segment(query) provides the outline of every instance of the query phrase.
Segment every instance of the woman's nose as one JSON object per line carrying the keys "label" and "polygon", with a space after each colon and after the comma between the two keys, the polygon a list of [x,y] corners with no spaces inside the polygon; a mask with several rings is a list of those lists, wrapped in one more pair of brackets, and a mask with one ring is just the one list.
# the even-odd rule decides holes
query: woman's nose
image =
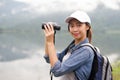
{"label": "woman's nose", "polygon": [[79,29],[76,27],[77,26],[73,27],[73,31],[77,31]]}

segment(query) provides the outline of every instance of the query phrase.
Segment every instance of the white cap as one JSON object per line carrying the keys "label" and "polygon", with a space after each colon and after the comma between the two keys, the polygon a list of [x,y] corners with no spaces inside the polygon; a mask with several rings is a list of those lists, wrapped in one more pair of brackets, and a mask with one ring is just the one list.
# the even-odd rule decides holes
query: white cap
{"label": "white cap", "polygon": [[81,22],[89,22],[87,23],[91,24],[91,21],[89,17],[86,12],[82,11],[76,11],[73,13],[68,17],[67,17],[65,21],[68,23],[70,23],[68,22],[74,18]]}

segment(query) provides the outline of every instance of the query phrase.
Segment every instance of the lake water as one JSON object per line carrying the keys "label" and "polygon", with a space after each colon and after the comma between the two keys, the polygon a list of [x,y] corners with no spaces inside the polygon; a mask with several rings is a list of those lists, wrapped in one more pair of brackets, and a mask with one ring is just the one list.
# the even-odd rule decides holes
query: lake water
{"label": "lake water", "polygon": [[[16,32],[18,31],[11,32],[7,31],[9,32],[2,32],[0,35],[0,80],[50,80],[49,73],[50,66],[45,61],[43,57],[44,55],[44,35],[41,31],[36,32],[32,31],[28,32],[22,31],[24,32]],[[67,45],[72,39],[67,31],[63,31],[61,32],[57,32],[56,37],[56,41],[57,51],[60,51],[66,47]],[[114,53],[114,54],[109,55],[111,62],[117,59],[119,55],[118,53]],[[66,36],[68,37],[63,37]],[[65,44],[62,44],[63,43]]]}
{"label": "lake water", "polygon": [[[2,32],[0,35],[0,79],[3,80],[48,80],[50,79],[49,74],[50,65],[46,63],[43,57],[44,55],[44,35],[41,31],[36,33],[35,31],[25,32],[9,31],[5,31],[7,32]],[[57,39],[56,42],[57,43],[58,43]],[[61,49],[63,48],[65,47],[61,47]],[[61,36],[62,35],[58,36],[61,37]],[[59,47],[59,49],[58,52],[60,49]]]}

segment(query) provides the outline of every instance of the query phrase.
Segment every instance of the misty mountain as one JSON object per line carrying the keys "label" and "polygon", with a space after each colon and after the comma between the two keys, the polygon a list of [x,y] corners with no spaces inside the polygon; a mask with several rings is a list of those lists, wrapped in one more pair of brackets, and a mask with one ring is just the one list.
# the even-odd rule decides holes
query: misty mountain
{"label": "misty mountain", "polygon": [[[16,28],[21,29],[26,28],[31,29],[35,29],[39,27],[40,27],[40,26],[42,22],[53,21],[58,23],[62,26],[66,26],[65,19],[68,15],[72,13],[73,12],[59,12],[59,11],[55,13],[49,14],[36,15],[29,11],[25,10],[23,10],[27,5],[21,2],[19,2],[11,0],[7,1],[9,0],[1,0],[0,2],[4,2],[5,5],[1,6],[0,9],[0,22],[1,26],[0,27],[3,28],[14,28],[14,29]],[[89,16],[91,17],[92,23],[93,28],[98,29],[98,28],[101,29],[113,28],[117,28],[119,29],[118,25],[120,25],[119,20],[120,22],[120,10],[113,10],[104,6],[103,4],[99,4],[95,10],[90,12],[88,12]],[[61,28],[64,29],[64,27]]]}
{"label": "misty mountain", "polygon": [[90,15],[92,19],[93,24],[95,27],[93,28],[99,28],[97,27],[101,28],[105,29],[103,28],[109,28],[107,29],[112,28],[112,29],[115,28],[120,29],[118,25],[120,24],[119,21],[120,21],[120,17],[119,13],[120,15],[120,10],[113,10],[109,8],[107,8],[103,5],[102,4],[98,5],[98,6],[94,11],[90,13]]}
{"label": "misty mountain", "polygon": [[29,16],[33,15],[29,12],[24,10],[23,11],[24,7],[28,6],[26,4],[12,0],[1,0],[0,2],[5,4],[1,6],[0,7],[0,22],[1,26],[0,27],[5,28],[14,27],[14,26],[19,24],[20,23],[25,22],[31,19],[31,17]]}
{"label": "misty mountain", "polygon": [[[64,38],[59,35],[65,34],[63,35],[67,35],[67,27],[66,29],[67,24],[65,22],[65,18],[73,12],[59,12],[59,11],[55,13],[55,12],[50,14],[46,14],[36,15],[35,14],[28,11],[21,10],[26,6],[27,6],[26,4],[18,2],[11,0],[1,0],[4,1],[5,5],[4,4],[1,8],[0,6],[0,33],[7,31],[10,32],[8,31],[12,32],[11,35],[13,34],[14,35],[19,39],[24,39],[30,41],[28,42],[32,42],[35,44],[39,44],[43,45],[43,36],[40,34],[43,34],[41,30],[41,26],[42,22],[46,22],[50,21],[57,22],[60,26],[61,24],[62,29],[59,33],[58,36],[62,38]],[[97,46],[104,50],[103,54],[104,53],[113,52],[119,52],[120,38],[119,36],[120,32],[120,26],[119,28],[120,22],[120,10],[114,10],[106,7],[102,4],[99,4],[95,10],[94,11],[88,12],[88,14],[90,17],[92,21],[93,35],[93,43]],[[63,40],[61,40],[61,42],[58,41],[58,43],[65,42],[67,44],[59,44],[59,46],[65,46],[68,44]],[[15,9],[19,9],[17,11]],[[16,11],[17,12],[14,12],[14,10]],[[12,10],[13,10],[13,12],[11,12]],[[70,39],[69,36],[68,39]],[[12,6],[11,4],[12,2]],[[105,51],[104,49],[105,47]]]}

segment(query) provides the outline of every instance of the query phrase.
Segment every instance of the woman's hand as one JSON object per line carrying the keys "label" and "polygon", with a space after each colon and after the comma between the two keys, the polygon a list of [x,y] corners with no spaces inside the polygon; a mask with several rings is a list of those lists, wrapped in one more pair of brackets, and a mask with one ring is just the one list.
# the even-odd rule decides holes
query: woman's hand
{"label": "woman's hand", "polygon": [[54,32],[53,25],[49,23],[43,26],[45,27],[44,31],[46,42],[47,43],[54,43]]}
{"label": "woman's hand", "polygon": [[56,53],[55,47],[54,44],[54,30],[52,24],[49,23],[49,24],[44,25],[45,29],[44,28],[45,37],[46,41],[45,39],[45,51],[46,53],[49,57],[51,66],[53,67],[54,65],[58,60]]}

